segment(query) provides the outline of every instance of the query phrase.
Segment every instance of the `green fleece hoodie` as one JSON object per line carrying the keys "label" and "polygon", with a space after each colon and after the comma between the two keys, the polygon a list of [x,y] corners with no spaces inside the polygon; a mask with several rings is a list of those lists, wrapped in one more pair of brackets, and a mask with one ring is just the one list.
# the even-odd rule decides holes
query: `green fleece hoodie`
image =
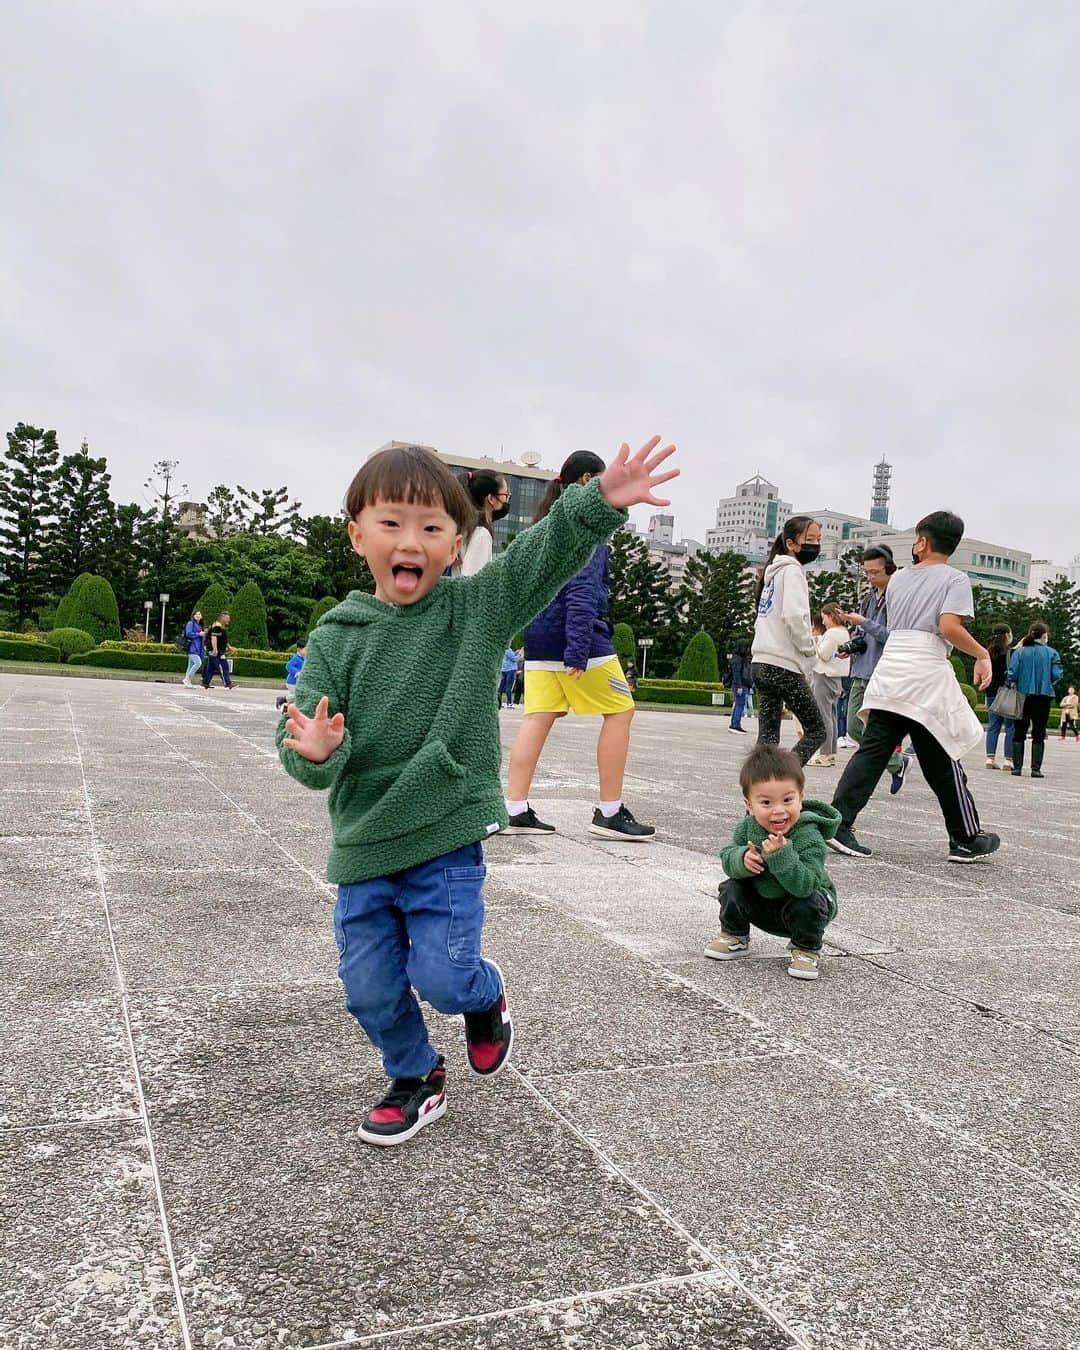
{"label": "green fleece hoodie", "polygon": [[[732,843],[722,848],[719,855],[725,874],[735,879],[751,879],[762,898],[779,899],[786,895],[805,897],[823,890],[829,897],[829,921],[838,913],[835,886],[825,869],[826,841],[835,834],[841,820],[840,813],[829,803],[808,799],[803,802],[801,816],[787,836],[787,845],[769,856],[760,847],[769,834],[749,813],[741,820],[735,830]],[[755,844],[764,861],[765,871],[757,877],[746,868],[742,858],[749,843]]]}
{"label": "green fleece hoodie", "polygon": [[397,607],[357,590],[320,619],[308,642],[306,662],[296,685],[296,705],[309,716],[322,696],[328,696],[330,714],[345,714],[344,742],[324,763],[315,764],[281,745],[285,735],[284,713],[276,737],[281,763],[291,776],[312,789],[328,789],[333,842],[326,876],[334,883],[354,883],[398,872],[477,841],[507,823],[500,780],[501,752],[496,691],[508,642],[587,563],[595,548],[626,519],[626,513],[608,505],[595,483],[568,486],[543,520],[517,537],[508,549],[471,577],[443,578],[415,604]]}

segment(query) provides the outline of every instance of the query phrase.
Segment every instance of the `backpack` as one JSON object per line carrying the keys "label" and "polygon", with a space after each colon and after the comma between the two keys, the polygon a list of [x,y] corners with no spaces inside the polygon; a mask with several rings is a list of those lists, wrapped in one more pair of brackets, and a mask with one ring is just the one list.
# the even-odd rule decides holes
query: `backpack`
{"label": "backpack", "polygon": [[185,632],[176,638],[174,644],[179,651],[185,654],[190,654],[190,650],[192,641],[191,637]]}

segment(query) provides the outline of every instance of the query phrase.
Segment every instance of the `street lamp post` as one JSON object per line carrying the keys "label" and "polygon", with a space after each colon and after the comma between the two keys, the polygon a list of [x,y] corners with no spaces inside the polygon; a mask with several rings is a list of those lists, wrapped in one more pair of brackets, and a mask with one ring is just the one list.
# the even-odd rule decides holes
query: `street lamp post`
{"label": "street lamp post", "polygon": [[149,638],[149,626],[150,612],[153,606],[153,600],[146,600],[143,602],[145,613],[145,635],[147,642]]}
{"label": "street lamp post", "polygon": [[646,664],[648,651],[654,644],[654,639],[650,638],[643,638],[638,640],[638,645],[642,650],[641,680],[644,680],[646,676]]}
{"label": "street lamp post", "polygon": [[166,606],[170,598],[169,593],[160,593],[159,598],[162,607],[161,612],[161,631],[160,642],[164,645],[165,633],[165,628]]}

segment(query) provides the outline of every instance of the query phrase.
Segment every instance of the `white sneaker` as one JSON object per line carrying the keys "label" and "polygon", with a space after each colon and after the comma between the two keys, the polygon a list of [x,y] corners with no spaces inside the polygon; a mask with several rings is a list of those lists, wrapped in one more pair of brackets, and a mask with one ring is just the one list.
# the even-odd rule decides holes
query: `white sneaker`
{"label": "white sneaker", "polygon": [[847,750],[856,748],[857,744],[854,740],[846,736],[839,738],[837,743],[838,747]]}
{"label": "white sneaker", "polygon": [[192,688],[192,682],[187,678],[182,679],[182,687]]}

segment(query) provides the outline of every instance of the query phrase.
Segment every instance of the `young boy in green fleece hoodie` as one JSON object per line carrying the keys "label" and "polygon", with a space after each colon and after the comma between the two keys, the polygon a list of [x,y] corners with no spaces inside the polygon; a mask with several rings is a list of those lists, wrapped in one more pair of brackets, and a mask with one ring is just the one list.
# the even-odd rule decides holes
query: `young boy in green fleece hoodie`
{"label": "young boy in green fleece hoodie", "polygon": [[460,483],[433,452],[410,446],[394,446],[369,457],[353,480],[345,501],[351,547],[369,562],[375,595],[357,592],[321,618],[310,638],[294,704],[286,709],[276,737],[282,764],[302,785],[328,790],[333,839],[327,878],[339,885],[334,924],[347,1007],[379,1051],[392,1088],[364,1117],[360,1138],[377,1145],[400,1144],[446,1112],[444,1060],[431,1045],[415,993],[445,1014],[464,1014],[467,1055],[472,1072],[489,1078],[504,1067],[512,1045],[512,1028],[502,971],[480,955],[485,867],[480,841],[507,824],[500,781],[501,751],[494,690],[509,639],[549,602],[638,503],[665,506],[652,491],[679,472],[659,468],[674,450],[653,437],[634,457],[624,443],[608,469],[587,488],[569,486],[543,521],[519,535],[506,551],[469,578],[443,578],[476,511]]}
{"label": "young boy in green fleece hoodie", "polygon": [[750,752],[739,777],[747,812],[734,831],[733,843],[720,850],[721,863],[728,878],[719,888],[722,932],[705,946],[704,956],[720,961],[745,957],[751,924],[773,934],[790,938],[788,975],[801,980],[816,980],[824,930],[837,912],[836,889],[825,869],[826,843],[840,825],[840,813],[828,803],[803,799],[804,772],[794,753],[766,743]]}

